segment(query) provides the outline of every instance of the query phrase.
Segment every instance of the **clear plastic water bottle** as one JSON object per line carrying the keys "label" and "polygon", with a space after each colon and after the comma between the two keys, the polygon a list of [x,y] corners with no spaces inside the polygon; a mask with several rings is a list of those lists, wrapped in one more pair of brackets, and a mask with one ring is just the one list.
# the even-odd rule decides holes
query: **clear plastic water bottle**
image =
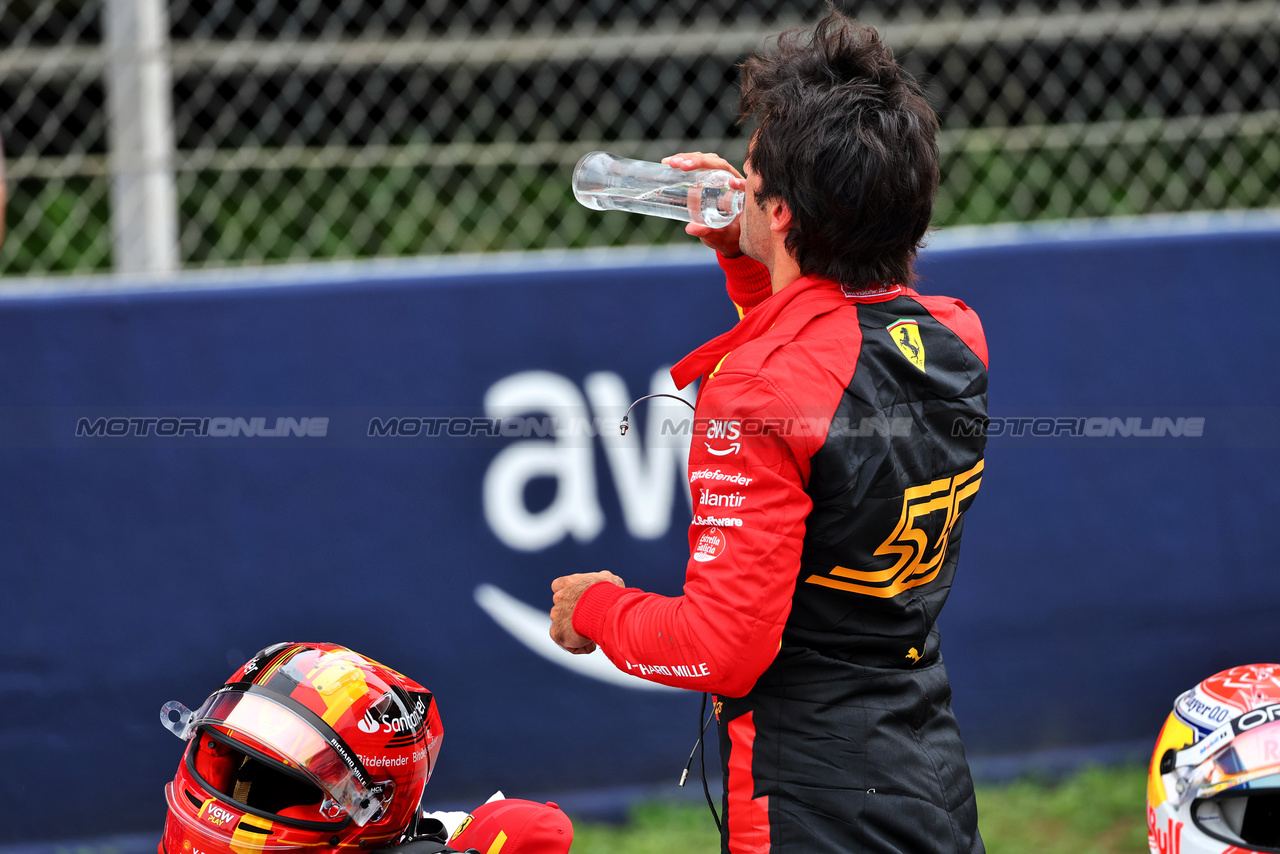
{"label": "clear plastic water bottle", "polygon": [[621,210],[688,222],[722,229],[734,220],[742,208],[744,193],[728,186],[733,174],[725,170],[707,169],[685,171],[658,163],[624,158],[602,151],[594,151],[583,156],[575,167],[572,179],[573,193],[580,204],[596,210]]}

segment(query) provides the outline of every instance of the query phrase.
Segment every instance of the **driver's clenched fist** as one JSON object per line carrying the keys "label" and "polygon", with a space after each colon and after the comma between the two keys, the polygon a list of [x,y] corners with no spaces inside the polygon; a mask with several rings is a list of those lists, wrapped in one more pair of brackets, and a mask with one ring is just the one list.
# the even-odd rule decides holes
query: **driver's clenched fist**
{"label": "driver's clenched fist", "polygon": [[561,647],[574,654],[586,654],[595,651],[596,645],[593,641],[578,634],[573,630],[572,619],[574,610],[579,599],[588,587],[598,582],[609,581],[620,587],[625,586],[621,578],[606,570],[598,572],[574,574],[557,578],[552,582],[553,604],[550,614],[552,621],[550,636]]}

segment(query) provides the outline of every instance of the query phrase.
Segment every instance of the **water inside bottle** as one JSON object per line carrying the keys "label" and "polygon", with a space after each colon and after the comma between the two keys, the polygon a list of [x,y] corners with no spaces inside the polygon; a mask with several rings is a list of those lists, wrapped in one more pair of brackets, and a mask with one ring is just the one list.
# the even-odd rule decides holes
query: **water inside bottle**
{"label": "water inside bottle", "polygon": [[732,189],[679,185],[652,189],[628,187],[614,187],[580,193],[596,203],[589,206],[601,210],[622,210],[686,221],[715,228],[724,227],[734,220],[741,208],[743,193]]}

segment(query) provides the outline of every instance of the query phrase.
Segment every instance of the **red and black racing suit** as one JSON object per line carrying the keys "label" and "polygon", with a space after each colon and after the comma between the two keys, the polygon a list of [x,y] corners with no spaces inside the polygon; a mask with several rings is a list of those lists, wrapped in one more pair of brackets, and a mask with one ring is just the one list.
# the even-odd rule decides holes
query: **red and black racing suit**
{"label": "red and black racing suit", "polygon": [[987,382],[985,340],[977,315],[958,299],[924,296],[896,284],[853,293],[830,281],[802,278],[770,297],[767,269],[744,257],[721,260],[734,301],[749,308],[738,325],[677,363],[671,374],[680,388],[701,377],[688,467],[695,503],[684,595],[672,598],[605,583],[591,585],[575,607],[574,629],[595,641],[618,667],[656,682],[716,694],[725,787],[724,852],[907,852],[981,852],[972,782],[955,719],[935,621],[953,582],[965,514],[982,481]]}

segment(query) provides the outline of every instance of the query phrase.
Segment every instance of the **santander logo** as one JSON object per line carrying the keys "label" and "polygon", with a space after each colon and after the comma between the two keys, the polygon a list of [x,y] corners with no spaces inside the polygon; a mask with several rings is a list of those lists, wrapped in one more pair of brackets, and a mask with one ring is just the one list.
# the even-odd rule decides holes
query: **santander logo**
{"label": "santander logo", "polygon": [[364,715],[357,723],[358,728],[363,732],[369,734],[377,733],[381,728],[381,723],[373,717],[371,709],[366,711]]}

